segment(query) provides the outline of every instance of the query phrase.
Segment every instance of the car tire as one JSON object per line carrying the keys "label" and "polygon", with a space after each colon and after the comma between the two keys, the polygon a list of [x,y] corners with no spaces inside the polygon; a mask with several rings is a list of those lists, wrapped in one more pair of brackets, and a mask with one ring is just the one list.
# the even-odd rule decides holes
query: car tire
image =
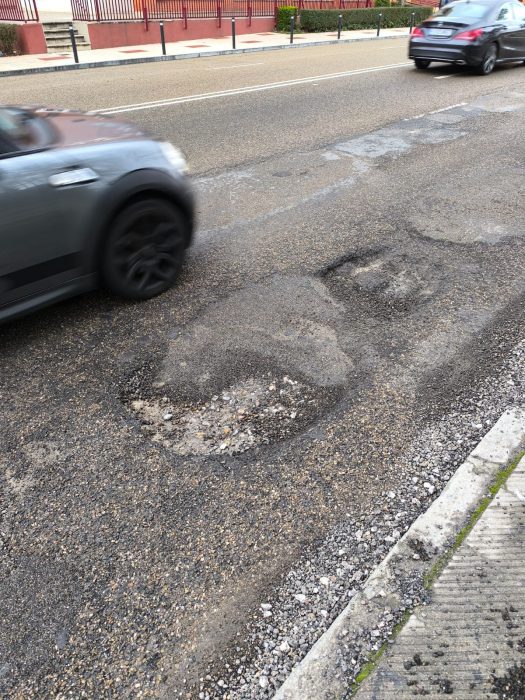
{"label": "car tire", "polygon": [[496,64],[498,52],[498,48],[496,44],[492,42],[487,48],[483,56],[482,60],[480,64],[476,69],[479,75],[486,75],[490,74],[493,70]]}
{"label": "car tire", "polygon": [[431,61],[430,60],[422,59],[414,59],[415,67],[418,69],[422,70],[427,69],[430,65]]}
{"label": "car tire", "polygon": [[163,292],[173,285],[178,277],[184,260],[186,245],[187,227],[183,214],[169,202],[160,198],[148,197],[128,204],[120,211],[111,224],[101,252],[100,265],[101,276],[104,286],[117,295],[128,299],[143,300],[153,297]]}

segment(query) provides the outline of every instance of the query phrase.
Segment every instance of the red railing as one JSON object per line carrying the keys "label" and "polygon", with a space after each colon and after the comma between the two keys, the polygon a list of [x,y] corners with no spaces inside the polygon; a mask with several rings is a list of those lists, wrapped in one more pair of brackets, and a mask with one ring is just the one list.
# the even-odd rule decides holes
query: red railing
{"label": "red railing", "polygon": [[[222,17],[273,17],[278,6],[288,6],[292,0],[71,0],[73,19],[80,21],[106,21],[175,19],[202,18],[215,18],[220,21]],[[369,0],[300,0],[295,3],[302,9],[338,9],[344,7],[364,7]],[[2,2],[12,0],[0,0]]]}
{"label": "red railing", "polygon": [[22,22],[35,21],[39,21],[38,11],[36,5],[36,0],[0,0],[0,21],[17,21]]}

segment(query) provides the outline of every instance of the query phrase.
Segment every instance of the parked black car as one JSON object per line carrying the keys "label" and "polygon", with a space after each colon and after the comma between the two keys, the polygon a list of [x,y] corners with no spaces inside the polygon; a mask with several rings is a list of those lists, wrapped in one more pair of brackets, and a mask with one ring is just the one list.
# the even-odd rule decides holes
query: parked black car
{"label": "parked black car", "polygon": [[446,5],[437,13],[417,26],[410,37],[409,50],[409,58],[414,59],[417,69],[425,69],[433,62],[443,62],[469,66],[474,68],[482,75],[488,75],[497,64],[525,61],[525,7],[517,0],[505,2],[490,0],[461,0]]}

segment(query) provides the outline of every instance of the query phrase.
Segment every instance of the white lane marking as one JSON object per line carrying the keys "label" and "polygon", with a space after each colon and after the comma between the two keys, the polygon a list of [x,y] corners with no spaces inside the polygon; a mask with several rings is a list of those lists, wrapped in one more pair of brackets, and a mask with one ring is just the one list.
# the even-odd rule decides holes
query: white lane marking
{"label": "white lane marking", "polygon": [[208,67],[207,70],[223,70],[231,68],[245,68],[253,66],[263,65],[263,62],[257,62],[255,63],[237,64],[220,66],[216,67]]}
{"label": "white lane marking", "polygon": [[434,79],[439,79],[437,80],[445,79],[453,77],[455,77],[460,74],[449,74],[445,75],[439,76],[434,76]]}
{"label": "white lane marking", "polygon": [[426,116],[426,113],[419,113],[421,114],[414,115],[410,117],[404,118],[403,117],[402,121],[409,121],[422,118]]}
{"label": "white lane marking", "polygon": [[423,118],[427,116],[436,114],[448,111],[458,107],[464,106],[468,103],[464,102],[460,102],[462,103],[457,103],[441,108],[424,113],[417,114],[407,118],[405,118],[401,121],[411,121],[417,119]]}
{"label": "white lane marking", "polygon": [[428,112],[429,115],[436,114],[454,109],[455,108],[464,106],[468,103],[464,102],[460,102],[462,103],[457,103],[449,106],[438,109]]}
{"label": "white lane marking", "polygon": [[410,66],[409,62],[393,64],[370,68],[359,69],[337,73],[321,75],[272,83],[249,86],[241,88],[193,95],[169,99],[104,108],[95,110],[98,113],[113,114],[150,109],[224,97],[288,87],[320,81],[329,80],[395,69]]}

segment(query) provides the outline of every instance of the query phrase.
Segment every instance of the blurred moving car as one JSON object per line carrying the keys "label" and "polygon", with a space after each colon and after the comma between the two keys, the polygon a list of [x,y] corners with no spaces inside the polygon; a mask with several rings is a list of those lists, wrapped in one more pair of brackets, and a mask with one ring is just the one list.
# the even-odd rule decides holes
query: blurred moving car
{"label": "blurred moving car", "polygon": [[152,139],[134,126],[101,115],[68,111],[0,107],[0,322],[6,319],[101,285],[120,296],[138,300],[150,298],[164,291],[175,282],[192,239],[194,223],[194,205],[184,157],[173,145]]}
{"label": "blurred moving car", "polygon": [[414,29],[409,41],[409,57],[415,61],[416,68],[425,69],[433,62],[446,62],[473,67],[482,75],[490,74],[497,64],[521,61],[525,61],[525,6],[518,0],[511,0],[507,2],[491,0],[461,0],[444,5],[439,12],[423,22]]}

